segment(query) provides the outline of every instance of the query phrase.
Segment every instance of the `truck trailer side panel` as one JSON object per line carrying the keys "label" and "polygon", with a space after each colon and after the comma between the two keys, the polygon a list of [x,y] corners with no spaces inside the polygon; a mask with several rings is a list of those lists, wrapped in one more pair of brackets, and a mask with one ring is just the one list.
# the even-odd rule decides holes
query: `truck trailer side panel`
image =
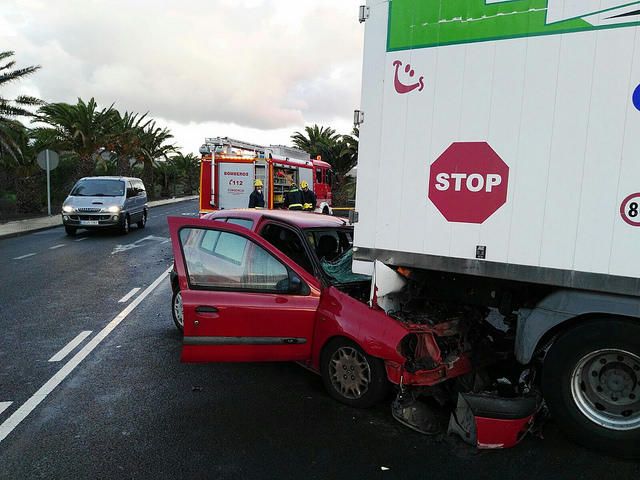
{"label": "truck trailer side panel", "polygon": [[[576,277],[584,288],[606,290],[609,277],[625,285],[621,293],[639,294],[640,260],[636,247],[640,241],[640,194],[640,144],[640,39],[637,15],[626,15],[615,20],[604,18],[602,12],[590,10],[580,18],[546,23],[540,11],[559,12],[554,0],[520,0],[493,2],[463,0],[424,2],[408,8],[409,0],[369,1],[370,15],[366,22],[362,104],[365,119],[360,131],[357,205],[376,205],[360,211],[355,235],[356,259],[371,260],[382,252],[388,257],[405,258],[404,263],[420,262],[423,267],[480,274],[490,266],[493,277],[513,278],[515,272],[525,272],[521,279],[574,287]],[[527,22],[498,23],[506,14],[528,17]],[[613,1],[610,17],[630,5]]]}

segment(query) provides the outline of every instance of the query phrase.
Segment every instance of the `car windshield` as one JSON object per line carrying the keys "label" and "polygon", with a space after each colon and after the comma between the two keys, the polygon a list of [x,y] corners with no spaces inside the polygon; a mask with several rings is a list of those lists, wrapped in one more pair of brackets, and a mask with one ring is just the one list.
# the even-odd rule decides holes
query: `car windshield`
{"label": "car windshield", "polygon": [[356,274],[352,272],[352,257],[353,231],[350,229],[343,228],[339,229],[315,229],[306,231],[307,240],[316,253],[324,272],[336,283],[340,284],[369,281],[371,277],[364,275]]}
{"label": "car windshield", "polygon": [[103,179],[91,179],[89,180],[85,180],[78,182],[71,192],[71,196],[124,196],[125,183],[121,180]]}

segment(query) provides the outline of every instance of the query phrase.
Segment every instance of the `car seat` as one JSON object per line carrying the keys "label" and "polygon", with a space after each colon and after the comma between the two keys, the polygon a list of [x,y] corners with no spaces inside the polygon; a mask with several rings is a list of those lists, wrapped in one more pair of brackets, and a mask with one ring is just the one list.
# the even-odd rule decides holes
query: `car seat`
{"label": "car seat", "polygon": [[333,236],[328,235],[324,235],[320,237],[318,242],[318,246],[316,250],[318,258],[328,260],[326,261],[331,261],[335,258],[337,251],[338,243],[337,239]]}

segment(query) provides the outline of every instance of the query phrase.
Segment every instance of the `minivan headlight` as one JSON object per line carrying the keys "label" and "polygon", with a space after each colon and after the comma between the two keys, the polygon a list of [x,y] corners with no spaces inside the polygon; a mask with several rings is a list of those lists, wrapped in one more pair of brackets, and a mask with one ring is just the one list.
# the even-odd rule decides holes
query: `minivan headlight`
{"label": "minivan headlight", "polygon": [[108,207],[107,211],[111,213],[118,213],[121,211],[121,207],[119,206],[112,206]]}
{"label": "minivan headlight", "polygon": [[76,210],[73,207],[66,205],[62,207],[63,212],[66,213],[72,213]]}

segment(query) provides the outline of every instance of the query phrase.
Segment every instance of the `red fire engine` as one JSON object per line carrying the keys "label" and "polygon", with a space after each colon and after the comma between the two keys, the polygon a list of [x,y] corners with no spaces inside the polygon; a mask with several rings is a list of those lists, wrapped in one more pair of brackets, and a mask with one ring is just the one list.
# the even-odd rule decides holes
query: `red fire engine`
{"label": "red fire engine", "polygon": [[333,173],[329,164],[319,159],[311,159],[309,154],[299,149],[277,145],[273,145],[266,147],[224,137],[206,138],[200,149],[202,156],[200,182],[200,214],[223,209],[246,208],[256,180],[262,180],[266,208],[273,209],[284,208],[285,194],[293,183],[299,186],[301,181],[306,181],[317,197],[317,213],[332,214],[331,204],[332,198],[331,187],[333,180]]}

